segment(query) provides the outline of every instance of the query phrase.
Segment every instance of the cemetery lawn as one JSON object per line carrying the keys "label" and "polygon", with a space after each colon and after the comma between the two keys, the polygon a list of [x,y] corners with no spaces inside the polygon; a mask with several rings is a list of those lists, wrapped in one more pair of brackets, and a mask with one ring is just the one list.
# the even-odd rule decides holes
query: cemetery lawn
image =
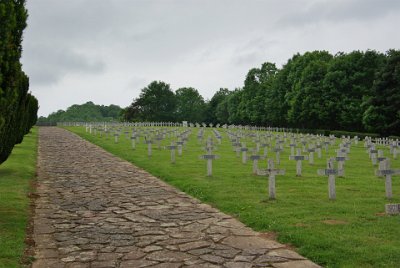
{"label": "cemetery lawn", "polygon": [[[198,158],[205,153],[196,137],[198,129],[193,130],[182,156],[176,156],[176,164],[170,164],[170,151],[157,149],[157,145],[153,143],[153,155],[150,160],[147,155],[147,145],[143,143],[142,136],[135,150],[131,150],[131,141],[122,133],[118,143],[114,143],[114,137],[107,137],[86,133],[84,127],[68,127],[68,129],[119,157],[129,161],[185,192],[235,217],[255,230],[277,234],[277,240],[296,248],[300,254],[325,267],[400,267],[400,216],[386,216],[384,207],[386,203],[400,203],[400,176],[393,176],[393,198],[390,202],[386,200],[384,179],[375,176],[374,172],[377,167],[372,166],[362,142],[357,145],[352,145],[349,160],[345,164],[345,178],[336,178],[336,201],[329,201],[328,193],[327,177],[317,175],[317,169],[325,169],[327,156],[334,156],[340,139],[337,139],[335,148],[330,148],[327,154],[323,151],[321,160],[314,154],[315,164],[311,167],[307,161],[303,162],[303,177],[296,177],[296,162],[289,160],[290,148],[285,146],[285,151],[281,153],[281,163],[279,167],[286,170],[286,174],[276,176],[276,201],[268,200],[267,178],[252,175],[252,163],[242,164],[241,158],[237,158],[226,133],[221,128],[222,143],[214,153],[221,157],[213,162],[213,177],[206,177],[206,161]],[[400,158],[391,162],[393,168],[400,168]],[[212,131],[207,128],[203,137],[213,136]],[[246,142],[248,148],[255,146],[250,138]],[[170,137],[162,142],[162,146],[170,145]],[[266,160],[262,160],[259,165],[262,169],[266,167]],[[389,149],[384,148],[385,157],[389,155]],[[276,154],[268,152],[273,158]]]}
{"label": "cemetery lawn", "polygon": [[35,126],[29,134],[25,135],[23,142],[15,146],[10,156],[7,161],[0,165],[0,268],[20,267],[25,246],[24,242],[28,220],[29,212],[29,201],[28,193],[32,191],[31,184],[32,180],[35,176],[36,169],[37,147],[37,134],[38,130]]}

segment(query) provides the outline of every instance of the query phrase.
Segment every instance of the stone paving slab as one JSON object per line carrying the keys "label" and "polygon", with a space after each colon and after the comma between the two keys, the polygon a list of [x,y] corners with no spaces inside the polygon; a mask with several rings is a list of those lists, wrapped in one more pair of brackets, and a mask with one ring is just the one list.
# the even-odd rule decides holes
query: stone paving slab
{"label": "stone paving slab", "polygon": [[39,149],[37,198],[34,219],[35,261],[32,268],[57,267],[67,268],[72,267],[160,267],[168,268],[197,267],[226,267],[230,268],[267,267],[320,267],[276,241],[266,239],[238,221],[168,185],[148,173],[65,130],[52,127],[39,128]]}

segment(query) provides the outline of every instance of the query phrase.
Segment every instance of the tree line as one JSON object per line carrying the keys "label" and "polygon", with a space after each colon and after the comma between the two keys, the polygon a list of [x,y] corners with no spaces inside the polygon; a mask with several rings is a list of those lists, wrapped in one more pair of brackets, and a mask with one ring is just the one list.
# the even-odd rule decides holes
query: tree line
{"label": "tree line", "polygon": [[69,122],[103,122],[120,121],[121,119],[123,109],[116,105],[111,105],[107,106],[101,105],[97,105],[90,101],[82,105],[75,104],[67,108],[65,111],[60,109],[56,112],[52,113],[46,117],[39,116],[38,123],[46,123]]}
{"label": "tree line", "polygon": [[307,129],[341,130],[378,133],[382,135],[399,135],[400,131],[400,50],[391,50],[383,54],[373,50],[345,53],[341,52],[333,55],[326,51],[313,51],[295,55],[279,69],[274,63],[266,62],[259,67],[249,70],[244,81],[244,86],[231,91],[225,88],[219,89],[210,100],[205,101],[196,89],[191,87],[179,88],[174,92],[166,82],[154,81],[142,89],[141,93],[124,112],[124,121],[181,121],[238,124],[246,125],[273,126]]}
{"label": "tree line", "polygon": [[15,144],[21,143],[24,135],[28,133],[30,129],[35,123],[37,118],[38,102],[36,98],[28,92],[29,88],[29,78],[23,71],[20,61],[22,50],[22,41],[23,31],[26,27],[27,11],[25,8],[25,0],[1,0],[0,3],[0,164],[6,160],[10,154]]}

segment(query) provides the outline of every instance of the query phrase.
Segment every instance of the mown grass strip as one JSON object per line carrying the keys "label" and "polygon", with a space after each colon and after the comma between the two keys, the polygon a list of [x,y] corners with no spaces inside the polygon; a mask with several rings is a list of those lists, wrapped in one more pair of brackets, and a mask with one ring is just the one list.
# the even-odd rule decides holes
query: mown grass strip
{"label": "mown grass strip", "polygon": [[36,171],[37,147],[37,138],[38,128],[33,128],[30,133],[25,136],[23,142],[15,146],[8,160],[0,166],[0,267],[10,268],[21,266],[20,262],[24,251],[25,246],[24,239],[25,239],[29,213],[29,199],[28,194],[31,190],[31,183]]}

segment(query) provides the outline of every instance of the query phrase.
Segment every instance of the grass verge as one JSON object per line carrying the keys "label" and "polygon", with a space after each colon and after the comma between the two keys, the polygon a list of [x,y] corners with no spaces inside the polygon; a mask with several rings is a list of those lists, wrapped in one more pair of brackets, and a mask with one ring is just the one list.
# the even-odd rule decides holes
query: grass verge
{"label": "grass verge", "polygon": [[28,194],[31,190],[30,184],[35,175],[36,168],[37,144],[37,134],[38,130],[35,126],[24,138],[23,142],[15,146],[9,158],[0,167],[0,267],[5,268],[20,267],[25,245],[24,240],[26,235],[26,231],[29,215],[29,199]]}

